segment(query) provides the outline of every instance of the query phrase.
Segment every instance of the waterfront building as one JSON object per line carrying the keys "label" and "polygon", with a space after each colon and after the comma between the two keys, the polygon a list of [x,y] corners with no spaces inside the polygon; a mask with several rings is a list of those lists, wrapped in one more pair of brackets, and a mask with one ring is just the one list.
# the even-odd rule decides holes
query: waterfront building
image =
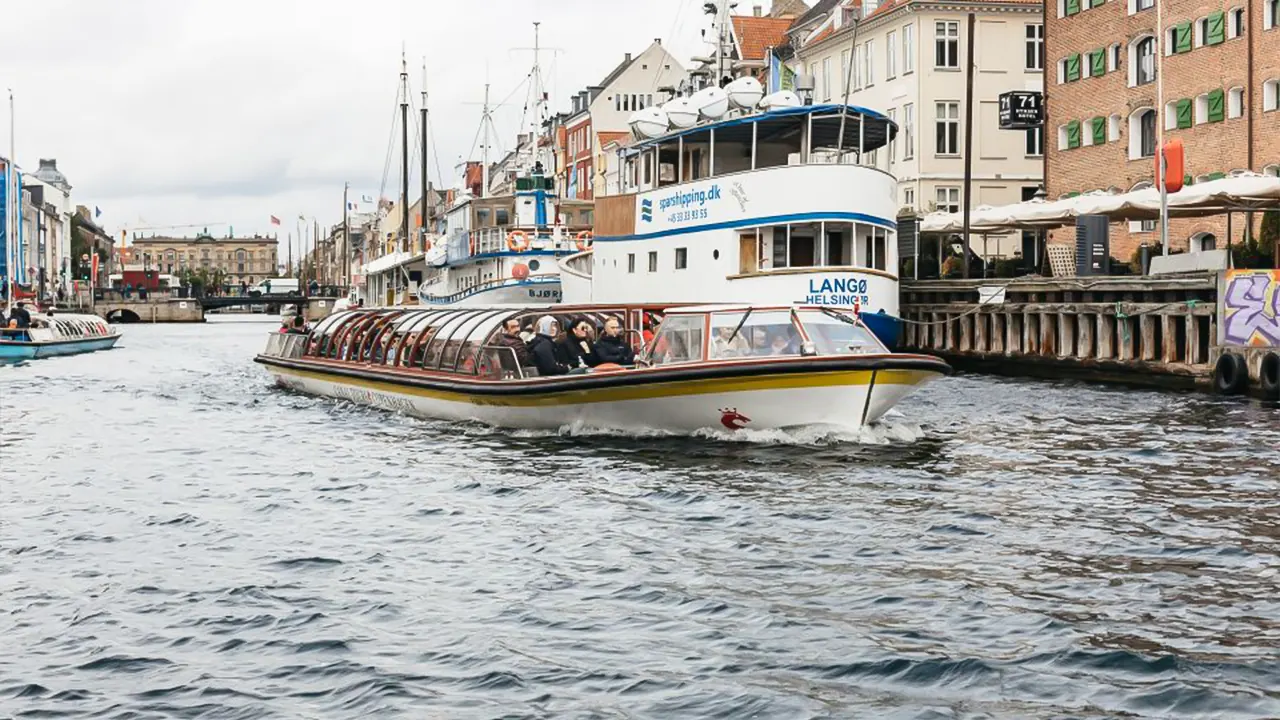
{"label": "waterfront building", "polygon": [[[1156,148],[1161,140],[1177,137],[1185,146],[1185,182],[1206,181],[1240,169],[1280,175],[1280,0],[1160,0],[1160,18],[1153,0],[1056,0],[1046,11],[1048,140],[1047,191],[1053,199],[1096,190],[1123,192],[1153,186]],[[1172,220],[1169,226],[1170,248],[1197,251],[1227,246],[1228,218],[1224,216]],[[1139,245],[1160,243],[1158,222],[1112,223],[1109,233],[1112,256],[1129,261]],[[1240,243],[1248,220],[1235,213],[1231,242]],[[1075,242],[1074,228],[1065,228],[1052,233],[1053,242]],[[1259,213],[1251,230],[1258,232]]]}
{"label": "waterfront building", "polygon": [[71,292],[71,232],[70,217],[73,210],[71,199],[72,187],[63,173],[57,169],[56,159],[40,159],[38,170],[33,173],[22,173],[22,233],[27,281],[42,298],[56,297],[60,289],[65,296]]}
{"label": "waterfront building", "polygon": [[203,272],[208,276],[219,275],[223,287],[253,286],[265,279],[278,276],[278,238],[261,236],[216,238],[205,232],[192,237],[136,236],[131,240],[130,248],[121,248],[119,265],[176,276],[184,271]]}
{"label": "waterfront building", "polygon": [[[924,0],[903,0],[881,3],[824,0],[796,20],[788,31],[797,70],[813,79],[813,103],[842,103],[847,89],[849,103],[882,112],[899,125],[898,137],[885,148],[865,154],[861,163],[889,172],[897,178],[897,205],[904,211],[926,213],[935,210],[960,211],[964,204],[1001,206],[1031,198],[1043,179],[1043,135],[1041,130],[1002,130],[999,126],[999,95],[1005,91],[1042,90],[1044,61],[1042,5],[1038,0],[982,0],[962,5]],[[964,194],[964,158],[967,34],[968,12],[975,13],[972,176],[970,198]],[[985,253],[990,257],[1009,257],[1035,238],[989,237]],[[971,243],[977,252],[984,252],[983,241],[975,237]]]}
{"label": "waterfront building", "polygon": [[[97,282],[98,287],[105,287],[109,285],[108,280],[112,271],[112,260],[115,254],[115,244],[113,240],[94,218],[94,214],[87,206],[77,205],[75,209],[75,224],[73,228],[77,226],[83,243],[81,254],[98,254],[100,261]],[[91,271],[89,264],[80,257],[75,257],[76,250],[73,244],[71,263],[73,268],[79,268],[74,274],[74,280],[84,280],[90,277]],[[73,243],[75,230],[73,229]]]}
{"label": "waterfront building", "polygon": [[659,38],[637,56],[626,52],[623,61],[597,84],[580,91],[571,97],[571,110],[554,124],[555,139],[561,150],[562,159],[555,167],[546,169],[554,172],[556,191],[565,199],[591,200],[595,197],[597,184],[604,189],[607,169],[601,152],[605,143],[629,135],[628,123],[632,112],[663,102],[670,97],[670,89],[675,87],[687,76],[684,67],[662,44]]}

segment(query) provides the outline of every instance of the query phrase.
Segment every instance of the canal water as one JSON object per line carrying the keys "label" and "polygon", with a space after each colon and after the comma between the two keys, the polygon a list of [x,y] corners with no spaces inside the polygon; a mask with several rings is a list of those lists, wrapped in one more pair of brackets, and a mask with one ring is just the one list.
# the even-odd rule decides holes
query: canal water
{"label": "canal water", "polygon": [[252,359],[272,324],[213,321],[203,326],[131,326],[114,352],[0,368],[0,717],[130,718],[573,717],[626,718],[1277,717],[1280,707],[1280,411],[1246,400],[959,375],[933,385],[881,428],[855,436],[636,437],[588,432],[518,433],[424,421],[273,390]]}

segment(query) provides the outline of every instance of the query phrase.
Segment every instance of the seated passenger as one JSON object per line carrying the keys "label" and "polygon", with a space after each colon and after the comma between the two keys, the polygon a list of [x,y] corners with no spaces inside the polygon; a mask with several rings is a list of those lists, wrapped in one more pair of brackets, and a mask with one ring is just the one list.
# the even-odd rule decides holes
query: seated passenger
{"label": "seated passenger", "polygon": [[712,344],[712,358],[730,358],[745,357],[750,355],[750,348],[742,330],[738,328],[735,336],[735,327],[726,326],[718,328]]}
{"label": "seated passenger", "polygon": [[794,326],[788,326],[785,331],[780,331],[773,335],[770,346],[770,354],[775,355],[794,355],[799,353],[799,339]]}
{"label": "seated passenger", "polygon": [[599,362],[596,357],[592,340],[590,324],[584,317],[573,320],[567,335],[562,344],[562,360],[572,368],[582,368],[596,366]]}
{"label": "seated passenger", "polygon": [[492,344],[501,347],[510,348],[518,365],[525,367],[534,365],[534,359],[530,351],[529,346],[521,337],[519,320],[515,318],[509,318],[504,322],[501,333],[495,338]]}
{"label": "seated passenger", "polygon": [[604,333],[595,345],[594,350],[598,364],[611,363],[627,366],[635,364],[635,352],[626,341],[622,333],[622,324],[619,318],[615,316],[609,316],[605,322]]}
{"label": "seated passenger", "polygon": [[764,327],[751,328],[751,350],[750,354],[753,356],[769,356],[772,352],[768,333]]}
{"label": "seated passenger", "polygon": [[569,373],[570,367],[561,361],[558,355],[554,336],[559,333],[559,325],[555,318],[548,316],[544,316],[537,321],[537,331],[529,347],[535,365],[540,375],[545,376],[563,375]]}

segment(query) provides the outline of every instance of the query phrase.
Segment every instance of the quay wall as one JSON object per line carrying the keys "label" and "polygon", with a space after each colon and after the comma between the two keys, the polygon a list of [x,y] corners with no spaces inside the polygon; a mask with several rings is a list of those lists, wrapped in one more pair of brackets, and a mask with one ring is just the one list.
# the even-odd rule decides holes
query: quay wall
{"label": "quay wall", "polygon": [[104,300],[95,302],[92,311],[110,322],[185,323],[205,322],[204,311],[198,300],[166,297],[158,297],[145,300]]}
{"label": "quay wall", "polygon": [[1176,388],[1213,389],[1215,364],[1224,352],[1240,353],[1248,362],[1250,392],[1260,393],[1260,370],[1263,356],[1280,345],[1280,271],[1230,271],[1182,276],[1138,277],[1026,278],[1009,281],[977,280],[903,281],[900,313],[905,322],[902,347],[941,356],[960,368],[1000,374],[1057,378],[1070,377],[1099,381]]}

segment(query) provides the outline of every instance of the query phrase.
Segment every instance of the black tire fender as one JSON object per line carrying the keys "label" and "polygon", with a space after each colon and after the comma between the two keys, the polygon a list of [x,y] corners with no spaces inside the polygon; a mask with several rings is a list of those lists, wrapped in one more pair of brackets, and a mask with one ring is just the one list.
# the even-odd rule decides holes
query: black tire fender
{"label": "black tire fender", "polygon": [[1273,352],[1267,352],[1261,361],[1259,376],[1264,398],[1271,400],[1280,400],[1280,354]]}
{"label": "black tire fender", "polygon": [[1239,354],[1224,352],[1219,358],[1214,369],[1214,385],[1218,393],[1226,395],[1236,395],[1244,391],[1248,383],[1248,370],[1244,358]]}

